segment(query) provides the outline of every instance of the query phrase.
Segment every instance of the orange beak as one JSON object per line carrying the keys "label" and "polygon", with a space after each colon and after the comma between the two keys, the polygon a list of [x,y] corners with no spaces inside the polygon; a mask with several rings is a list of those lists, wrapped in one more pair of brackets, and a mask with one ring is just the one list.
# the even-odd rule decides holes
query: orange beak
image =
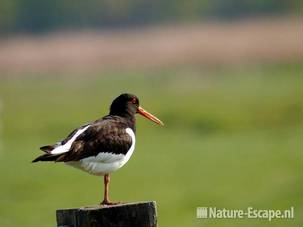
{"label": "orange beak", "polygon": [[145,110],[141,107],[139,106],[137,110],[137,114],[138,113],[143,116],[152,121],[162,126],[164,126],[164,123],[156,117]]}

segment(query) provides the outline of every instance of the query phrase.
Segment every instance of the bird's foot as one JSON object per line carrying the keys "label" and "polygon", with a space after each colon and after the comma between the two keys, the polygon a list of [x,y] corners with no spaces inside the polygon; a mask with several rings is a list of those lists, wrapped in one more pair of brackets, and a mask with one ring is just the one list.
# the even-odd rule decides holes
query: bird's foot
{"label": "bird's foot", "polygon": [[114,202],[107,200],[103,200],[100,204],[100,205],[104,206],[117,205],[122,203],[120,202]]}

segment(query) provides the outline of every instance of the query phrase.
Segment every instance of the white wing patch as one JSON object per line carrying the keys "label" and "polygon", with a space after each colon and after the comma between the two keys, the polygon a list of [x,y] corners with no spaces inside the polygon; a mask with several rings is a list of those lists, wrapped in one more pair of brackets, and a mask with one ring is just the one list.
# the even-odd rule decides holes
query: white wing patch
{"label": "white wing patch", "polygon": [[132,129],[130,128],[126,128],[126,133],[127,133],[131,136],[132,140],[132,144],[129,150],[125,156],[123,165],[129,160],[134,151],[135,147],[136,139],[135,140],[135,135]]}
{"label": "white wing patch", "polygon": [[78,130],[71,139],[67,141],[64,145],[61,145],[57,147],[53,150],[52,149],[51,154],[59,154],[63,153],[68,152],[71,147],[72,144],[80,134],[84,132],[90,125],[87,125],[87,126],[83,128]]}

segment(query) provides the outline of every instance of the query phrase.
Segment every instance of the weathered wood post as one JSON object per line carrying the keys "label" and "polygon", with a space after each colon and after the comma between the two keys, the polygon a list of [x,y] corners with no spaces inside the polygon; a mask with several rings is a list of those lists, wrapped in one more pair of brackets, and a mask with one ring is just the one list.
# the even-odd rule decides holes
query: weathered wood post
{"label": "weathered wood post", "polygon": [[57,223],[57,227],[102,227],[112,227],[116,226],[123,227],[157,227],[157,220],[156,201],[149,201],[151,202],[128,203],[115,205],[105,206],[100,206],[88,207],[69,209],[61,209],[56,211]]}

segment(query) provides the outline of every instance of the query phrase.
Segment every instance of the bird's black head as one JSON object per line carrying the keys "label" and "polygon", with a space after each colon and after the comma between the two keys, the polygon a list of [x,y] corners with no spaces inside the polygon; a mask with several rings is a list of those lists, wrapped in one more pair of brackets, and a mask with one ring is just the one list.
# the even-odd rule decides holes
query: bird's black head
{"label": "bird's black head", "polygon": [[110,114],[112,115],[116,115],[124,117],[133,117],[137,112],[137,110],[139,106],[139,100],[136,96],[131,94],[125,93],[126,94],[122,94],[115,99],[112,103],[110,107]]}
{"label": "bird's black head", "polygon": [[131,94],[125,93],[126,94],[122,94],[115,99],[112,103],[110,107],[110,115],[116,115],[130,119],[131,119],[132,122],[135,122],[135,117],[133,116],[137,113],[160,125],[164,125],[158,118],[149,113],[141,107],[139,105],[139,100],[137,96]]}

